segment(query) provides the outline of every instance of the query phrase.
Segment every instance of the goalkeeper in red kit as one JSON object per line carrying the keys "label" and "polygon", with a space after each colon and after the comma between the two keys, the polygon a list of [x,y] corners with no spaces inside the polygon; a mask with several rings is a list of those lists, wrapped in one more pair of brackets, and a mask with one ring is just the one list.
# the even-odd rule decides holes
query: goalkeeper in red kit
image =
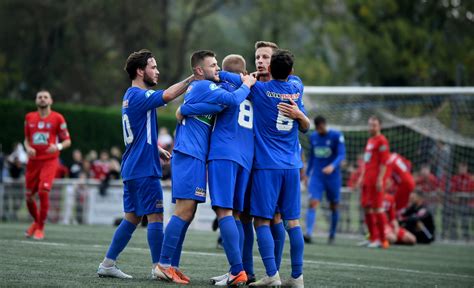
{"label": "goalkeeper in red kit", "polygon": [[365,220],[370,236],[369,242],[367,247],[372,248],[388,248],[389,243],[386,239],[384,231],[387,220],[383,205],[384,197],[384,190],[387,172],[387,162],[390,156],[389,143],[385,136],[381,134],[381,120],[375,116],[370,116],[368,123],[370,137],[365,148],[364,159],[364,165],[363,170],[359,179],[358,184],[362,189],[361,198],[361,204],[365,213]]}
{"label": "goalkeeper in red kit", "polygon": [[[25,121],[24,125],[25,138],[24,142],[29,158],[26,169],[26,201],[28,210],[34,221],[24,234],[28,237],[32,237],[37,240],[42,240],[44,237],[44,224],[47,217],[49,206],[49,195],[59,162],[59,155],[61,150],[70,146],[71,142],[65,119],[61,114],[51,110],[51,106],[53,102],[50,92],[42,90],[37,93],[35,103],[36,101],[37,111],[28,113],[25,117]],[[40,201],[40,208],[38,212],[35,198],[37,193]]]}

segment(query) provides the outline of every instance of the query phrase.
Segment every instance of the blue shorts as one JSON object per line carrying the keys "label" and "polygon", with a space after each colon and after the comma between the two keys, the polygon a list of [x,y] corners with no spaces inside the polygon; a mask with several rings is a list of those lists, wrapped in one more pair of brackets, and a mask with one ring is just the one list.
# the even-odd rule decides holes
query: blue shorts
{"label": "blue shorts", "polygon": [[324,190],[326,192],[326,196],[327,200],[331,203],[339,203],[340,199],[341,183],[341,177],[339,173],[338,174],[329,176],[325,175],[313,175],[310,179],[308,187],[309,194],[309,198],[312,199],[317,200],[321,202]]}
{"label": "blue shorts", "polygon": [[195,200],[203,204],[206,200],[206,162],[186,154],[178,152],[174,152],[171,161],[172,198],[173,203],[175,203],[177,199],[182,199]]}
{"label": "blue shorts", "polygon": [[140,178],[124,181],[124,191],[123,200],[124,212],[129,213],[134,213],[138,216],[142,216],[157,213],[163,213],[163,193],[159,177],[144,177]]}
{"label": "blue shorts", "polygon": [[236,162],[231,160],[222,160],[212,160],[208,162],[209,184],[211,203],[212,207],[216,207],[232,209],[239,211],[243,211],[245,194],[250,176],[250,173],[242,166]]}
{"label": "blue shorts", "polygon": [[301,195],[300,190],[300,173],[299,169],[270,169],[260,170],[253,170],[251,201],[251,215],[254,216],[267,219],[272,219],[275,213],[277,205],[283,220],[294,220],[300,218]]}

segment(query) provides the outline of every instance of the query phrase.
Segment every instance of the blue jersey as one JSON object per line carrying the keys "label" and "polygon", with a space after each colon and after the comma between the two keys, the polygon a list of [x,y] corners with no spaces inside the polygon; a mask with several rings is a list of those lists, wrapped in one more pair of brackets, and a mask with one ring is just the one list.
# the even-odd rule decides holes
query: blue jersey
{"label": "blue jersey", "polygon": [[[217,115],[211,137],[208,160],[215,160],[219,159],[235,161],[249,171],[251,170],[253,161],[254,151],[253,116],[253,108],[252,104],[249,100],[245,100],[238,106],[229,106]],[[182,115],[199,114],[200,110],[209,113],[219,110],[219,106],[214,104],[201,103],[197,104],[190,104],[186,103],[181,108]],[[227,82],[222,82],[217,85],[231,92],[238,88],[236,86]]]}
{"label": "blue jersey", "polygon": [[157,144],[157,133],[156,108],[166,104],[163,99],[163,90],[154,91],[142,89],[138,87],[129,87],[123,98],[122,107],[122,119],[123,135],[126,148],[122,160],[122,169],[121,173],[124,181],[149,176],[161,177],[162,173],[159,158],[159,152]]}
{"label": "blue jersey", "polygon": [[[300,146],[298,135],[299,123],[281,114],[276,106],[282,102],[289,103],[289,98],[296,102],[300,110],[305,111],[302,100],[303,90],[303,85],[300,79],[295,76],[290,76],[287,81],[272,80],[268,82],[258,82],[252,87],[250,98],[258,113],[254,113],[255,154],[253,166],[256,169],[294,169],[303,167],[300,151]],[[225,80],[237,85],[241,83],[240,77],[235,74],[224,72],[220,72],[220,76],[221,80]]]}
{"label": "blue jersey", "polygon": [[308,160],[307,175],[322,176],[326,175],[321,171],[327,166],[331,164],[333,165],[335,169],[331,175],[340,175],[340,164],[345,158],[345,152],[344,135],[339,131],[329,129],[325,135],[321,135],[315,131],[309,136],[310,146],[310,153]]}
{"label": "blue jersey", "polygon": [[[176,144],[173,150],[186,154],[206,162],[208,156],[210,139],[213,123],[213,115],[186,117],[181,123],[177,125],[176,136]],[[184,98],[185,104],[207,103],[231,106],[237,106],[246,98],[250,91],[246,85],[242,85],[232,93],[220,87],[215,83],[208,80],[198,80],[192,82],[189,87]]]}

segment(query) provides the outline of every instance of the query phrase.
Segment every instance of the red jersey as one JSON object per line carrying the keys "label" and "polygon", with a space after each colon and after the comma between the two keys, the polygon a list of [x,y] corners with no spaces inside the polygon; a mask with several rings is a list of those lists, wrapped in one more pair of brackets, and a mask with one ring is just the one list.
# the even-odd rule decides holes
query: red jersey
{"label": "red jersey", "polygon": [[383,206],[384,204],[384,209],[387,215],[387,219],[390,224],[396,217],[395,200],[393,195],[386,193],[384,197],[384,201]]}
{"label": "red jersey", "polygon": [[459,174],[452,176],[451,181],[451,192],[474,192],[474,175],[472,175],[467,173],[465,174]]}
{"label": "red jersey", "polygon": [[416,187],[423,192],[430,192],[437,191],[439,186],[439,182],[437,178],[432,174],[431,173],[427,175],[420,175],[416,176],[415,181],[416,183]]}
{"label": "red jersey", "polygon": [[403,182],[409,182],[407,181],[413,182],[414,180],[412,174],[410,173],[411,167],[411,162],[402,156],[396,153],[392,153],[389,158],[387,162],[387,166],[390,166],[391,176],[395,183],[399,184]]}
{"label": "red jersey", "polygon": [[50,159],[59,157],[59,151],[52,153],[45,152],[51,144],[56,144],[58,140],[63,141],[70,138],[66,123],[64,118],[61,114],[54,111],[44,118],[41,117],[38,111],[26,114],[25,119],[25,125],[24,127],[25,137],[28,141],[29,145],[36,150],[36,156],[30,156],[30,160],[39,160]]}
{"label": "red jersey", "polygon": [[388,140],[381,134],[376,136],[369,138],[368,142],[365,148],[364,158],[365,166],[365,172],[363,182],[364,185],[375,185],[380,171],[380,166],[386,164],[390,156],[389,145]]}

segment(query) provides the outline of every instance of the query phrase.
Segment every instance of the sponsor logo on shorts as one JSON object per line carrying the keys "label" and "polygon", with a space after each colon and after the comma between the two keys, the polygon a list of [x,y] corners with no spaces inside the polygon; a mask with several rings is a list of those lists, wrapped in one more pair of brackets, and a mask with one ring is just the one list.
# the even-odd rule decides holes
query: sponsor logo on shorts
{"label": "sponsor logo on shorts", "polygon": [[155,207],[158,208],[163,208],[163,201],[161,200],[157,200],[156,203]]}
{"label": "sponsor logo on shorts", "polygon": [[201,197],[206,197],[206,189],[198,187],[197,187],[195,191],[195,195]]}

